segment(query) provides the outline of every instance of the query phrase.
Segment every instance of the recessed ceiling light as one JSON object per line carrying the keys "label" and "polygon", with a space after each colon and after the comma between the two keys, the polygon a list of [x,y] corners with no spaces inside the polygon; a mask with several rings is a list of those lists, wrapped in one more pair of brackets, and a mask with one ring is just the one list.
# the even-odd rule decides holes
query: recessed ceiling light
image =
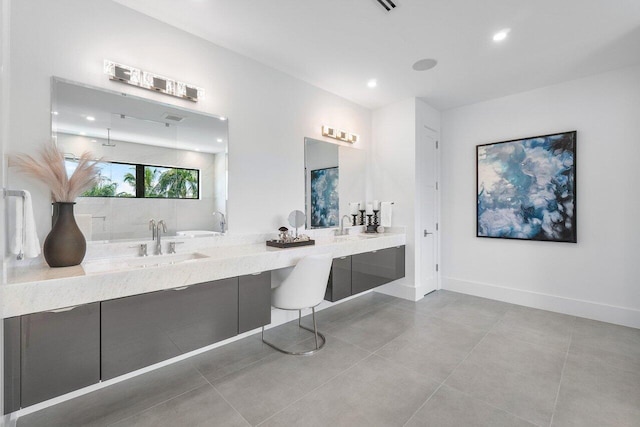
{"label": "recessed ceiling light", "polygon": [[437,60],[430,58],[425,58],[427,59],[422,59],[415,62],[412,66],[413,70],[420,71],[424,71],[429,70],[433,68],[437,65]]}
{"label": "recessed ceiling light", "polygon": [[223,141],[221,140],[223,139],[219,138],[218,137],[217,142],[221,143]]}
{"label": "recessed ceiling light", "polygon": [[493,39],[494,42],[500,42],[506,39],[510,31],[510,29],[504,29],[494,34]]}
{"label": "recessed ceiling light", "polygon": [[377,85],[377,80],[375,79],[371,79],[367,82],[367,86],[370,88],[375,88]]}
{"label": "recessed ceiling light", "polygon": [[95,121],[95,117],[91,116],[87,116],[86,119],[89,121]]}
{"label": "recessed ceiling light", "polygon": [[228,119],[226,117],[222,116],[218,118],[220,119],[218,120],[225,121]]}

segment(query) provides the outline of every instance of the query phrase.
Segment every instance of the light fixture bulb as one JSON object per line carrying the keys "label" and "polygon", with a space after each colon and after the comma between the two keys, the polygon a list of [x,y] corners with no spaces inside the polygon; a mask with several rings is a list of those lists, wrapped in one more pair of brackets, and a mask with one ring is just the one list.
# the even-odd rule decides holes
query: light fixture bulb
{"label": "light fixture bulb", "polygon": [[91,121],[95,121],[95,117],[91,116],[88,116],[87,115],[86,120]]}
{"label": "light fixture bulb", "polygon": [[371,79],[367,82],[367,86],[370,88],[375,88],[377,85],[377,81],[375,79]]}
{"label": "light fixture bulb", "polygon": [[494,34],[493,39],[494,42],[500,42],[506,39],[510,31],[510,29],[504,29]]}

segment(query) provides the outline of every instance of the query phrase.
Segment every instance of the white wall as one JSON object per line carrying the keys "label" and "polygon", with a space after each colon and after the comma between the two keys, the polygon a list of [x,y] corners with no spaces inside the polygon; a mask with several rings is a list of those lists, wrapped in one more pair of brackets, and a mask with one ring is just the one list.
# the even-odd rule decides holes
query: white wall
{"label": "white wall", "polygon": [[373,138],[370,155],[370,181],[368,195],[370,200],[393,201],[393,225],[407,226],[406,251],[405,277],[381,288],[382,292],[401,297],[414,300],[422,298],[420,278],[420,265],[415,261],[419,259],[420,253],[417,237],[420,231],[417,226],[420,213],[418,199],[417,186],[420,171],[423,166],[421,159],[424,128],[425,125],[438,129],[440,124],[439,113],[422,101],[413,97],[373,111]]}
{"label": "white wall", "polygon": [[[638,224],[640,176],[640,67],[636,66],[443,112],[442,131],[442,240],[443,287],[486,297],[623,324],[640,327],[640,261],[640,228]],[[475,145],[577,129],[577,244],[475,238]]]}
{"label": "white wall", "polygon": [[[12,115],[6,152],[25,151],[30,152],[50,138],[50,76],[57,76],[91,85],[120,91],[213,114],[220,114],[229,117],[229,232],[234,233],[276,231],[293,209],[304,210],[304,137],[321,138],[321,125],[326,123],[358,133],[362,138],[361,146],[366,147],[370,140],[371,111],[242,56],[236,54],[107,0],[61,0],[53,2],[21,0],[12,2],[11,24],[11,87],[13,95],[10,104]],[[102,71],[103,59],[109,59],[183,80],[205,88],[207,96],[197,104],[109,81]],[[34,206],[40,236],[43,240],[50,227],[50,209],[47,189],[36,182],[12,176],[10,180],[34,192]]]}

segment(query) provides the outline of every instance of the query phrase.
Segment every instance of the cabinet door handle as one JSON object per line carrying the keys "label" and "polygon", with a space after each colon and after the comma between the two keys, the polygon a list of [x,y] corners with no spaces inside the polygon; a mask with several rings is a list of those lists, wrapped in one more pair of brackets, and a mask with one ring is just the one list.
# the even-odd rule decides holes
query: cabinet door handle
{"label": "cabinet door handle", "polygon": [[57,309],[47,311],[50,313],[57,313],[68,312],[80,306],[78,305],[74,306]]}
{"label": "cabinet door handle", "polygon": [[191,286],[185,286],[183,287],[174,288],[171,290],[176,291],[181,291],[189,288]]}

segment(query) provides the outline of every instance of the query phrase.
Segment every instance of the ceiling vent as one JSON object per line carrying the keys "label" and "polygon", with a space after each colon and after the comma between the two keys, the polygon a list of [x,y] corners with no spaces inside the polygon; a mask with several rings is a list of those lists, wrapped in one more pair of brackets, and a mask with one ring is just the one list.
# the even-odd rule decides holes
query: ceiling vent
{"label": "ceiling vent", "polygon": [[377,0],[377,1],[381,6],[385,8],[386,11],[390,11],[396,7],[395,3],[391,0]]}
{"label": "ceiling vent", "polygon": [[177,123],[182,121],[186,118],[184,117],[169,113],[164,113],[162,116],[163,119],[169,121],[175,122]]}

